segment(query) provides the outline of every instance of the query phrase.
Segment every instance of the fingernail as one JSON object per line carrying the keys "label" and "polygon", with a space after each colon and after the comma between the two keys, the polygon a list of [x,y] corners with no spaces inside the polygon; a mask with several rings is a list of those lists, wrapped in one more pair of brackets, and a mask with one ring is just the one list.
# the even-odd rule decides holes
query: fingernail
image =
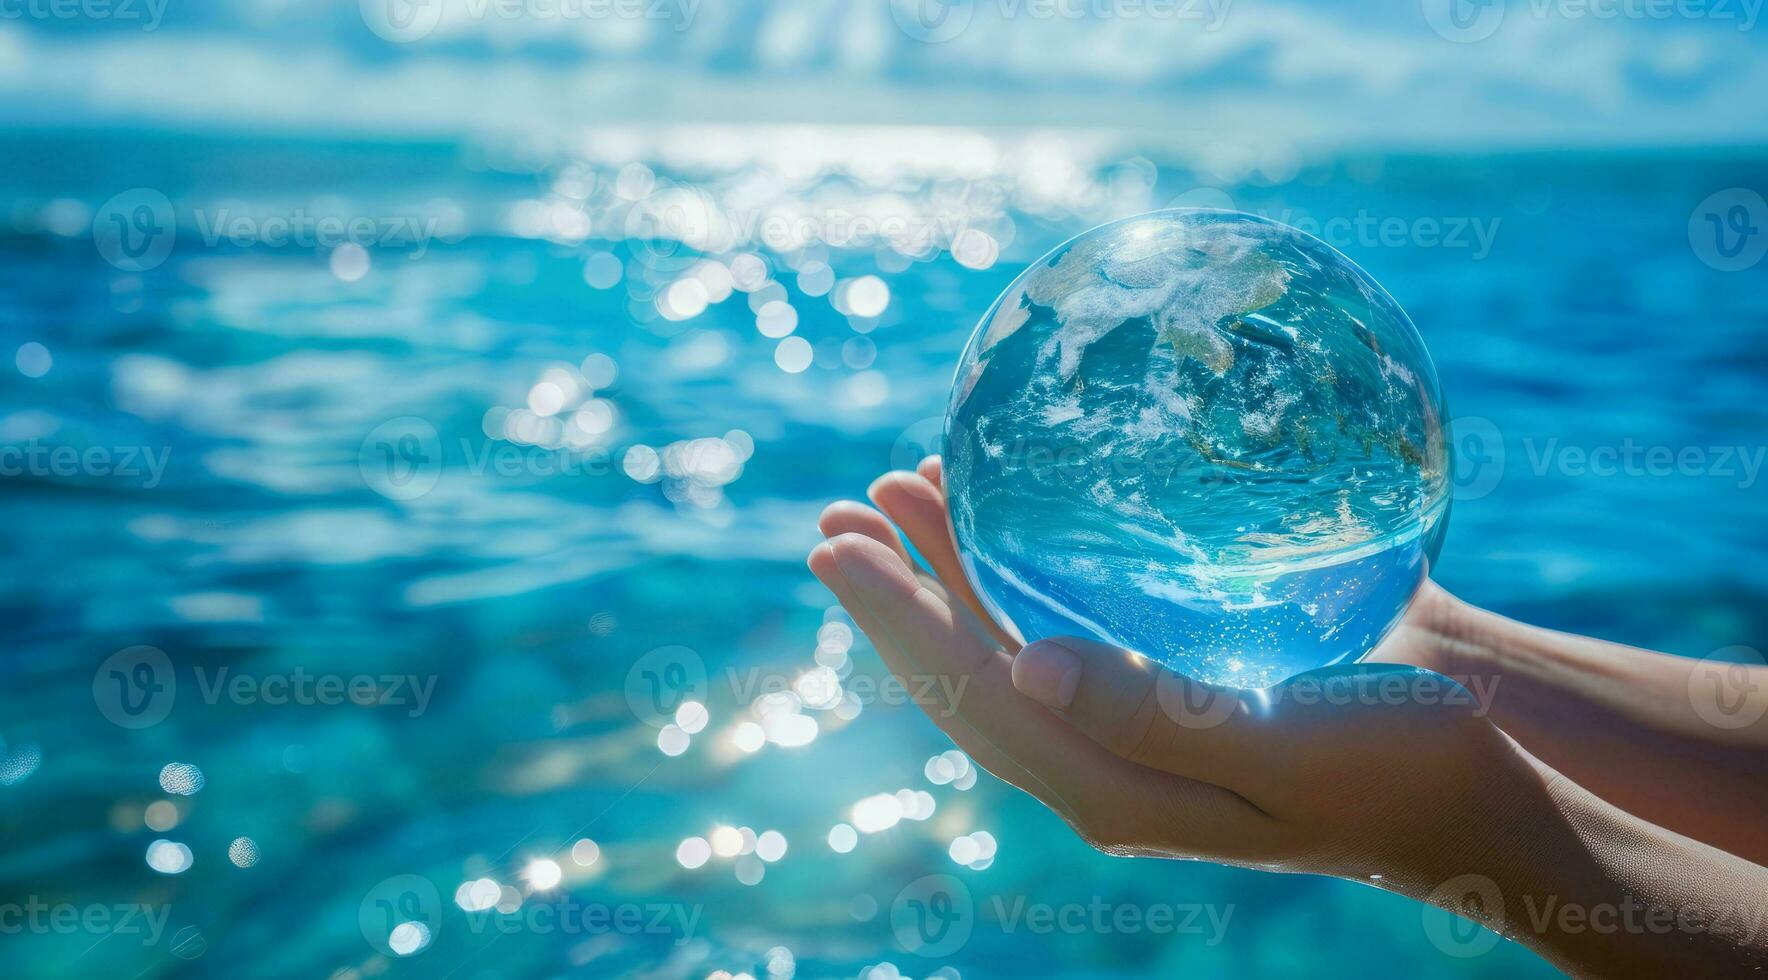
{"label": "fingernail", "polygon": [[904,470],[893,470],[879,477],[868,487],[867,498],[876,504],[879,489],[887,483],[893,482],[898,484],[904,492],[924,500],[939,500],[940,495],[936,488],[925,478],[915,472]]}
{"label": "fingernail", "polygon": [[1012,681],[1020,692],[1050,707],[1063,710],[1067,709],[1074,698],[1082,670],[1081,660],[1076,653],[1052,641],[1040,641],[1022,648],[1015,658],[1012,667]]}

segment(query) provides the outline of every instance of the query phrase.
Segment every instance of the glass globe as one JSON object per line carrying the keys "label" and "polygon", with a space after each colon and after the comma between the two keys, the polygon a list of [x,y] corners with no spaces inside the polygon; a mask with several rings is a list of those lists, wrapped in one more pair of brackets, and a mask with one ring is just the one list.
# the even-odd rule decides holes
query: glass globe
{"label": "glass globe", "polygon": [[1097,227],[1061,245],[1015,279],[980,321],[960,361],[946,421],[945,466],[951,521],[967,575],[992,615],[1024,641],[1074,634],[1134,649],[1188,676],[1239,687],[1263,687],[1319,666],[1355,660],[1374,647],[1400,618],[1440,545],[1450,503],[1442,400],[1431,359],[1409,317],[1380,285],[1332,247],[1294,228],[1255,216],[1224,211],[1177,210],[1150,213]]}

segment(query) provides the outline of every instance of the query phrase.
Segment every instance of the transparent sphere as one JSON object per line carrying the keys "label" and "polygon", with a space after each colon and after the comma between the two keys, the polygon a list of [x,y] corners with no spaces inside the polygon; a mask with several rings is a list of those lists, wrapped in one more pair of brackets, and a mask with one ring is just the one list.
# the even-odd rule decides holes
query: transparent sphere
{"label": "transparent sphere", "polygon": [[1150,213],[1097,227],[1055,249],[1016,279],[981,320],[960,362],[947,417],[944,458],[952,524],[966,572],[991,613],[1024,640],[1076,634],[1139,651],[1189,676],[1239,687],[1264,687],[1306,670],[1361,658],[1397,622],[1435,556],[1450,510],[1444,411],[1433,365],[1414,326],[1390,294],[1352,262],[1318,239],[1280,223],[1231,211],[1179,210]]}

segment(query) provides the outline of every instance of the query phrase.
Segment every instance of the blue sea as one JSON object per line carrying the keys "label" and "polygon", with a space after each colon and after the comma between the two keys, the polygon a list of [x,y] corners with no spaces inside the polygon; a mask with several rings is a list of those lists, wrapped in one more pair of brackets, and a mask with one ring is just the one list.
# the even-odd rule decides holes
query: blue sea
{"label": "blue sea", "polygon": [[[1729,188],[1768,189],[1768,153],[1340,156],[1227,176],[1156,151],[1075,154],[1013,181],[919,163],[780,170],[761,157],[720,164],[678,141],[611,145],[414,143],[13,130],[0,139],[0,507],[6,529],[0,571],[0,896],[39,915],[0,938],[7,976],[231,977],[902,976],[1553,976],[1520,946],[1455,958],[1433,944],[1416,904],[1355,883],[1095,854],[1034,801],[969,765],[901,693],[804,565],[821,508],[932,446],[959,353],[976,320],[1027,262],[1090,224],[1173,203],[1231,205],[1319,233],[1387,287],[1420,327],[1456,423],[1458,496],[1435,577],[1465,599],[1530,622],[1701,658],[1768,637],[1768,498],[1756,470],[1768,441],[1768,263],[1733,271],[1700,209]],[[925,875],[952,875],[966,890],[966,936],[936,958],[904,950],[902,912]],[[1135,917],[1036,928],[1029,907],[1131,909]]]}

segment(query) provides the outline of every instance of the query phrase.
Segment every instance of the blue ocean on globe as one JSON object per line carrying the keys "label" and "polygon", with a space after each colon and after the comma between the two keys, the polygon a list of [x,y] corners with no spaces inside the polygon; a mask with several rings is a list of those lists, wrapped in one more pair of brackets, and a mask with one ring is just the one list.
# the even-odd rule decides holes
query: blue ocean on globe
{"label": "blue ocean on globe", "polygon": [[1099,226],[1054,249],[1013,281],[978,325],[959,364],[947,418],[946,461],[952,524],[967,573],[992,615],[1025,640],[1076,634],[1133,649],[1191,677],[1243,688],[1262,688],[1316,667],[1355,660],[1373,648],[1399,619],[1440,545],[1450,502],[1443,404],[1431,358],[1406,313],[1378,283],[1326,243],[1282,223],[1233,211],[1159,211]]}

